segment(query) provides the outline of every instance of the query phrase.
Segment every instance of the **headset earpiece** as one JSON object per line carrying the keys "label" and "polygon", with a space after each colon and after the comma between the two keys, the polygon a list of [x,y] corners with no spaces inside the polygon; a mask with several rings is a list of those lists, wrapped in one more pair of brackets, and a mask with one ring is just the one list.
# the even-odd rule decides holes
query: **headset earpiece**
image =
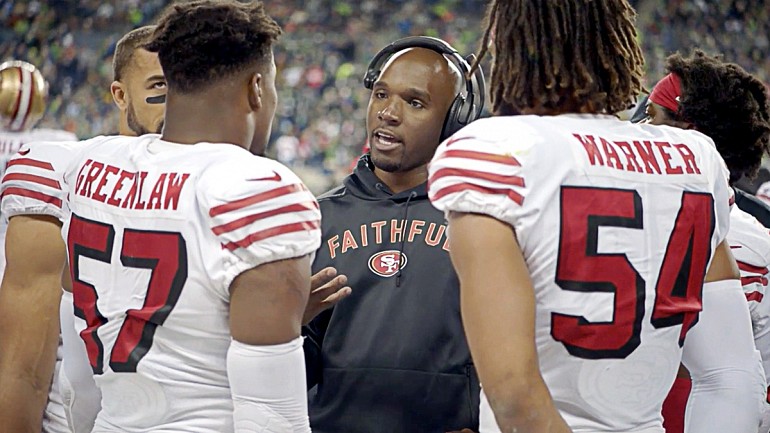
{"label": "headset earpiece", "polygon": [[381,71],[378,69],[369,69],[366,74],[364,78],[364,87],[371,90],[372,89],[374,84],[378,78],[380,74]]}

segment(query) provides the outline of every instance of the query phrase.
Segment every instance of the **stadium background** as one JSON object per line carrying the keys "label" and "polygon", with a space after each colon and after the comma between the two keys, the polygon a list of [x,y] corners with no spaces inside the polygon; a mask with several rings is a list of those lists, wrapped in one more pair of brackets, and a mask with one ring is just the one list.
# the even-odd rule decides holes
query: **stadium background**
{"label": "stadium background", "polygon": [[[271,141],[271,155],[298,171],[314,192],[322,192],[338,182],[348,171],[352,160],[358,155],[365,138],[365,114],[369,95],[360,81],[370,58],[382,47],[399,37],[422,34],[440,37],[450,42],[464,55],[475,51],[480,37],[484,0],[265,0],[267,11],[283,26],[284,34],[276,50],[278,105]],[[51,85],[48,111],[39,126],[66,129],[83,138],[116,132],[117,114],[108,89],[112,80],[111,61],[115,42],[126,32],[135,27],[150,23],[170,0],[0,0],[0,60],[18,59],[28,61],[39,67]],[[727,60],[736,62],[770,84],[770,6],[763,0],[630,0],[639,13],[638,26],[647,64],[647,85],[653,84],[662,76],[665,56],[675,51],[699,47],[710,53],[723,53]]]}

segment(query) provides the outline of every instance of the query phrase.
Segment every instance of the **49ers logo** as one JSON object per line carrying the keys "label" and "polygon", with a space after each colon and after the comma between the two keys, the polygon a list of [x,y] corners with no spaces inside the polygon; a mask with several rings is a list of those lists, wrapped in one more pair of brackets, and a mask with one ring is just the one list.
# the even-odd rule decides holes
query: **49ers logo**
{"label": "49ers logo", "polygon": [[389,277],[395,275],[399,269],[406,267],[407,259],[406,255],[396,250],[388,250],[377,253],[370,257],[368,264],[370,270],[377,275],[384,277]]}

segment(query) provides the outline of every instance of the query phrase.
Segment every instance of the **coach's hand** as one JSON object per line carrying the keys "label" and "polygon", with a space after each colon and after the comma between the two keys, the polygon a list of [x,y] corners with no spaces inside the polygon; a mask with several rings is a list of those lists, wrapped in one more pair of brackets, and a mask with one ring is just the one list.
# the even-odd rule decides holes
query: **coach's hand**
{"label": "coach's hand", "polygon": [[344,275],[337,275],[337,270],[332,267],[327,267],[311,277],[311,291],[307,306],[303,318],[303,326],[306,325],[321,312],[331,307],[352,293],[352,289],[346,285],[348,278]]}

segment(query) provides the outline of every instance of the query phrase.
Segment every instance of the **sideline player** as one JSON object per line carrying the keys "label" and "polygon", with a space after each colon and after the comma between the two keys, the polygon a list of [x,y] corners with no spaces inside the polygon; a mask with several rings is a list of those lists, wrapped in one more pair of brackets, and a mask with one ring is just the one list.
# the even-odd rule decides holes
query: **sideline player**
{"label": "sideline player", "polygon": [[660,411],[664,397],[673,382],[680,360],[691,370],[694,386],[690,432],[746,432],[757,430],[764,377],[752,340],[749,313],[738,279],[738,271],[725,239],[729,222],[729,189],[724,164],[709,138],[699,133],[668,127],[629,124],[611,115],[629,107],[641,88],[642,54],[637,42],[633,9],[623,0],[576,1],[496,0],[490,6],[482,53],[493,28],[495,32],[491,93],[495,118],[476,121],[442,144],[430,166],[430,196],[438,208],[448,212],[451,256],[460,278],[463,321],[482,385],[481,432],[662,432]]}
{"label": "sideline player", "polygon": [[[71,293],[58,289],[63,285],[69,288],[69,277],[63,278],[61,285],[57,282],[64,262],[60,260],[65,250],[60,233],[62,213],[58,210],[50,213],[51,203],[46,203],[46,191],[30,192],[30,188],[39,188],[46,185],[24,183],[21,179],[35,179],[34,166],[17,163],[10,167],[3,195],[16,195],[15,202],[6,202],[5,218],[11,218],[9,229],[9,259],[15,259],[10,278],[4,282],[0,298],[0,357],[0,416],[10,430],[38,430],[41,423],[42,406],[46,404],[43,392],[46,383],[52,384],[42,422],[44,431],[59,431],[90,432],[98,409],[100,398],[85,357],[83,343],[74,331]],[[116,79],[111,86],[116,105],[120,110],[119,133],[133,136],[148,130],[158,130],[162,126],[164,99],[157,103],[159,98],[165,98],[165,83],[157,55],[140,48],[150,40],[154,25],[131,30],[117,43],[113,63],[113,72]],[[23,143],[42,141],[77,140],[73,134],[65,136],[35,133],[27,136]],[[69,158],[77,145],[71,143],[60,146],[47,159]],[[60,305],[61,298],[61,325],[51,311]],[[60,328],[63,344],[55,345]],[[42,290],[50,283],[55,283],[52,290]],[[45,88],[38,84],[34,89]],[[4,83],[3,89],[11,88]]]}
{"label": "sideline player", "polygon": [[[66,226],[76,313],[88,323],[81,331],[103,401],[94,429],[100,431],[128,431],[169,430],[224,431],[262,429],[269,431],[308,431],[303,360],[299,330],[310,286],[310,254],[319,246],[319,214],[315,200],[294,174],[278,163],[249,155],[245,147],[261,155],[267,140],[276,103],[275,72],[271,47],[281,30],[264,12],[261,3],[242,4],[234,1],[199,1],[169,6],[147,48],[158,53],[168,82],[167,109],[163,136],[97,138],[81,144],[86,147],[71,160],[58,193],[69,193],[71,216]],[[29,155],[47,152],[43,145],[32,147]],[[220,32],[226,22],[229,32]]]}
{"label": "sideline player", "polygon": [[[77,141],[77,137],[71,132],[46,128],[34,128],[44,114],[47,104],[48,84],[39,70],[32,64],[22,61],[9,61],[0,64],[0,176],[2,176],[9,158],[18,151],[22,144],[38,141]],[[0,245],[4,244],[3,240],[7,226],[4,222],[0,221]],[[4,249],[0,247],[0,276],[5,265]]]}
{"label": "sideline player", "polygon": [[[31,64],[23,61],[10,61],[0,64],[0,118],[2,122],[0,129],[0,176],[3,176],[8,159],[24,144],[35,141],[73,141],[78,139],[75,135],[66,131],[34,127],[45,113],[48,86],[40,71]],[[61,354],[57,352],[55,360],[55,380],[42,383],[36,396],[40,402],[36,416],[36,431],[48,432],[58,433],[68,431],[63,402],[56,377],[60,367]],[[0,224],[0,276],[5,269],[5,240],[7,225],[4,217]],[[15,384],[7,382],[0,376],[0,387],[11,391]],[[10,349],[9,344],[0,337],[0,352]],[[19,403],[23,403],[27,394],[22,393],[13,396]],[[17,326],[11,323],[7,324],[0,322],[0,327]],[[0,408],[0,419],[7,420]],[[15,408],[15,403],[8,408]]]}
{"label": "sideline player", "polygon": [[[687,59],[678,53],[667,58],[668,75],[658,82],[651,93],[646,109],[648,124],[667,125],[685,129],[695,129],[713,139],[729,170],[731,186],[744,176],[751,178],[755,176],[760,166],[762,158],[770,148],[770,113],[766,91],[762,83],[736,64],[727,63],[696,49]],[[741,281],[751,314],[755,343],[762,356],[766,378],[770,372],[770,302],[765,299],[770,269],[770,237],[767,230],[752,216],[733,205],[730,214],[730,226],[727,239],[741,272]],[[688,373],[682,370],[663,406],[664,426],[668,433],[684,432],[685,407],[691,386]],[[765,413],[770,408],[765,404]]]}
{"label": "sideline player", "polygon": [[149,41],[155,26],[145,26],[133,30],[122,37],[117,43],[113,57],[113,81],[110,88],[114,103],[120,111],[120,116],[118,133],[121,135],[138,136],[150,133],[161,133],[164,115],[166,84],[162,69],[156,53],[149,52],[144,47]]}

